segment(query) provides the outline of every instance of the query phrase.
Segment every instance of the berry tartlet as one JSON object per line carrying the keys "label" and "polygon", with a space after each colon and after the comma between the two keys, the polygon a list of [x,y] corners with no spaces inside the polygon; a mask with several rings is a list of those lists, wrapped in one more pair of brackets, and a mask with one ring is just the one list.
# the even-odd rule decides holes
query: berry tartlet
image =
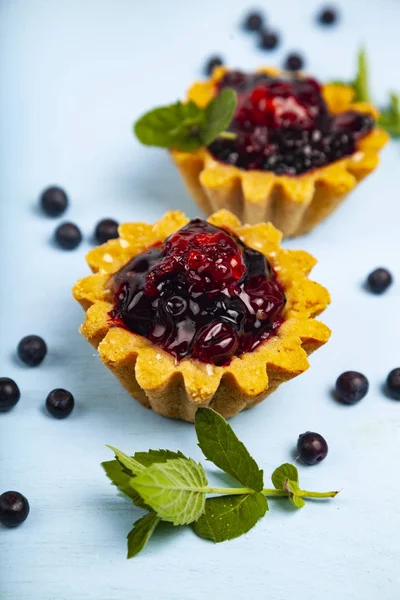
{"label": "berry tartlet", "polygon": [[313,318],[325,309],[330,300],[327,290],[307,277],[316,261],[306,252],[281,249],[281,233],[270,224],[244,225],[229,211],[221,210],[205,221],[198,219],[190,221],[180,212],[169,212],[155,224],[127,223],[119,226],[119,236],[90,251],[86,260],[94,273],[76,283],[72,292],[87,313],[80,332],[97,350],[102,361],[115,375],[130,394],[142,404],[165,416],[192,421],[198,407],[210,406],[227,418],[260,402],[282,383],[304,372],[309,365],[307,356],[326,342],[330,334],[329,328]]}
{"label": "berry tartlet", "polygon": [[376,126],[377,110],[366,102],[353,102],[354,92],[352,87],[339,84],[320,85],[317,81],[302,73],[291,73],[269,68],[263,68],[252,74],[228,70],[224,67],[217,67],[208,81],[195,83],[189,90],[188,99],[203,107],[224,88],[232,88],[237,92],[238,102],[228,132],[235,135],[220,136],[209,145],[193,152],[171,150],[172,156],[191,194],[206,214],[222,209],[228,209],[246,223],[254,224],[263,221],[270,221],[286,236],[296,236],[306,233],[330,214],[362,179],[373,171],[378,163],[378,152],[386,143],[388,135]]}

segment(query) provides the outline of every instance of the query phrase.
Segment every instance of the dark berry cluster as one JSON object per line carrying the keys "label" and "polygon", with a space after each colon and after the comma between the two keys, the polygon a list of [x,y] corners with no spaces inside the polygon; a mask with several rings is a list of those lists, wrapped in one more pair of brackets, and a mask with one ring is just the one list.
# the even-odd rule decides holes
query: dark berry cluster
{"label": "dark berry cluster", "polygon": [[266,258],[260,253],[247,247],[235,236],[200,219],[195,219],[160,245],[134,258],[114,279],[115,307],[110,316],[115,323],[146,337],[179,360],[190,356],[205,362],[221,365],[229,362],[233,356],[251,351],[275,333],[281,322],[281,314],[285,301],[284,295]]}
{"label": "dark berry cluster", "polygon": [[374,121],[370,115],[352,111],[331,116],[322,95],[320,86],[314,79],[295,76],[283,78],[275,78],[264,73],[248,75],[239,71],[233,71],[226,74],[219,83],[219,88],[231,87],[238,92],[238,106],[230,130],[237,135],[235,139],[218,138],[208,147],[214,157],[223,162],[248,170],[272,171],[277,174],[297,175],[325,165],[351,154],[356,150],[357,141],[373,129]]}

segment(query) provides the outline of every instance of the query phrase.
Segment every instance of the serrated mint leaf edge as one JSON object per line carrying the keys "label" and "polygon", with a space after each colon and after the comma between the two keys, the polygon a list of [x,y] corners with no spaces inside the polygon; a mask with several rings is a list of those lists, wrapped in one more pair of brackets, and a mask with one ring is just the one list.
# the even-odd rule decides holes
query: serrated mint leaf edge
{"label": "serrated mint leaf edge", "polygon": [[189,459],[180,451],[172,451],[163,449],[155,450],[150,449],[146,452],[137,452],[132,456],[136,460],[146,468],[152,464],[159,463],[163,463],[169,460],[180,458],[187,460]]}
{"label": "serrated mint leaf edge", "polygon": [[138,475],[144,471],[145,467],[142,465],[132,457],[129,456],[123,452],[112,446],[108,445],[107,447],[111,449],[114,453],[116,459],[129,471],[134,475]]}
{"label": "serrated mint leaf edge", "polygon": [[[199,446],[206,458],[232,477],[241,483],[257,492],[261,492],[263,488],[263,472],[258,466],[256,462],[242,442],[239,439],[231,427],[221,415],[212,409],[208,408],[201,408],[196,412],[195,419],[195,427]],[[250,477],[243,476],[243,474],[238,473],[236,466],[231,462],[237,459],[229,454],[231,450],[224,448],[222,439],[217,438],[218,434],[217,427],[225,438],[226,442],[228,439],[236,445],[237,451],[242,455],[242,459],[248,461],[248,466],[247,471]],[[206,441],[210,442],[210,438],[213,443],[219,444],[220,448],[219,456],[217,456],[204,445]],[[214,431],[214,441],[208,436]],[[204,436],[204,429],[207,427],[208,434]],[[220,460],[221,454],[227,460]]]}
{"label": "serrated mint leaf edge", "polygon": [[[116,486],[119,491],[130,499],[136,507],[148,510],[149,508],[138,493],[130,484],[130,480],[132,479],[132,476],[127,474],[126,470],[124,470],[120,462],[116,459],[102,462],[101,465],[104,470],[106,475],[109,479],[112,484]],[[114,476],[113,478],[110,468],[113,463],[120,469],[118,481]],[[122,475],[122,481],[119,479]]]}
{"label": "serrated mint leaf edge", "polygon": [[128,548],[127,557],[129,559],[137,555],[146,545],[160,521],[155,512],[149,512],[134,523],[133,527],[127,536],[127,544]]}

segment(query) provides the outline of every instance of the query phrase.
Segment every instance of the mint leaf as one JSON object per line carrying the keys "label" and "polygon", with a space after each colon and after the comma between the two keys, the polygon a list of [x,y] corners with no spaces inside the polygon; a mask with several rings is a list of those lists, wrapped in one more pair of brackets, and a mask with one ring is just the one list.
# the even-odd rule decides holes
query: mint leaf
{"label": "mint leaf", "polygon": [[177,452],[166,450],[161,449],[159,450],[150,450],[147,452],[136,452],[134,455],[134,459],[136,460],[145,467],[147,467],[155,463],[163,463],[167,461],[167,460],[180,458],[187,459],[183,453],[179,451]]}
{"label": "mint leaf", "polygon": [[131,480],[131,485],[140,495],[143,499],[157,514],[163,520],[170,521],[175,525],[184,525],[197,520],[204,511],[205,497],[207,482],[206,474],[202,466],[196,463],[191,459],[178,458],[162,463],[154,463],[138,476]]}
{"label": "mint leaf", "polygon": [[237,101],[236,91],[226,88],[219,95],[211,100],[205,108],[198,107],[192,100],[186,103],[180,102],[151,110],[138,119],[134,125],[134,132],[140,142],[146,145],[177,149],[183,151],[193,151],[211,143],[231,122]]}
{"label": "mint leaf", "polygon": [[193,526],[195,533],[201,537],[212,540],[215,542],[221,542],[238,537],[249,531],[257,522],[259,518],[263,517],[268,509],[268,504],[266,498],[260,493],[252,494],[224,496],[215,497],[206,500],[205,508],[205,512]]}
{"label": "mint leaf", "polygon": [[127,537],[128,543],[128,551],[127,558],[130,559],[139,553],[145,546],[160,521],[160,520],[154,512],[150,512],[145,515],[134,523],[133,528],[129,533]]}
{"label": "mint leaf", "polygon": [[276,489],[283,489],[285,482],[289,479],[297,483],[299,479],[298,475],[298,471],[296,467],[289,463],[284,463],[275,470],[272,475],[271,478],[273,484]]}
{"label": "mint leaf", "polygon": [[358,66],[356,76],[353,85],[355,92],[355,96],[354,100],[357,102],[371,102],[371,98],[369,90],[369,80],[367,60],[366,52],[364,48],[361,48],[358,53]]}
{"label": "mint leaf", "polygon": [[145,509],[149,509],[138,493],[131,487],[130,482],[132,476],[127,474],[126,470],[120,464],[115,458],[115,460],[103,462],[101,464],[106,474],[114,485],[123,493],[128,496],[137,507]]}
{"label": "mint leaf", "polygon": [[132,477],[141,473],[145,470],[145,467],[132,457],[129,456],[112,446],[108,445],[108,446],[114,453],[117,460],[122,466],[124,471]]}
{"label": "mint leaf", "polygon": [[146,145],[170,148],[176,148],[185,151],[190,151],[198,148],[201,143],[199,137],[199,133],[205,122],[204,111],[192,101],[186,104],[179,102],[167,106],[155,108],[142,116],[134,125],[134,131],[140,142]]}
{"label": "mint leaf", "polygon": [[297,482],[289,479],[284,482],[283,488],[288,494],[289,501],[298,508],[302,508],[305,504],[304,499],[299,495],[301,491]]}
{"label": "mint leaf", "polygon": [[223,131],[230,125],[237,103],[237,95],[235,91],[226,87],[205,107],[206,127],[201,136],[203,145],[207,146]]}
{"label": "mint leaf", "polygon": [[400,100],[398,95],[394,93],[391,93],[390,98],[390,103],[388,108],[382,111],[379,119],[379,123],[393,138],[400,137]]}
{"label": "mint leaf", "polygon": [[259,493],[263,488],[263,472],[251,456],[245,446],[237,437],[230,426],[223,417],[213,410],[208,408],[201,408],[196,412],[195,421],[195,427],[198,439],[199,445],[204,455],[217,466],[241,483]]}

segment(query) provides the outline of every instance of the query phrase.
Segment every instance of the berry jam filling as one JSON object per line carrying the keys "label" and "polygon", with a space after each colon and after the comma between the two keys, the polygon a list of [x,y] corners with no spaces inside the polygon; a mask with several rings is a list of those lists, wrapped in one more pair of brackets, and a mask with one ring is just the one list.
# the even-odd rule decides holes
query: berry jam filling
{"label": "berry jam filling", "polygon": [[243,169],[271,171],[277,174],[297,175],[325,165],[355,152],[357,141],[371,131],[374,126],[374,120],[371,115],[350,111],[336,115],[330,114],[323,98],[320,85],[316,80],[295,75],[288,75],[283,78],[276,78],[263,73],[248,75],[239,71],[233,71],[225,74],[219,83],[219,90],[227,87],[235,89],[238,95],[237,109],[229,130],[237,135],[236,139],[217,138],[208,148],[216,159]]}
{"label": "berry jam filling", "polygon": [[191,356],[203,362],[219,365],[228,364],[232,357],[251,351],[277,332],[282,320],[281,313],[286,301],[273,270],[264,255],[246,246],[233,234],[198,218],[194,220],[160,244],[137,256],[112,278],[115,305],[110,314],[113,323],[145,337],[174,356],[177,361]]}

